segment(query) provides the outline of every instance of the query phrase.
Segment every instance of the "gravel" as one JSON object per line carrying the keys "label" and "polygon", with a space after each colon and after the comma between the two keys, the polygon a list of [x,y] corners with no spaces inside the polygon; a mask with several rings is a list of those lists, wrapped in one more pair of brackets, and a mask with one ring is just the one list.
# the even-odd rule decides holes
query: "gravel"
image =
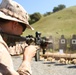
{"label": "gravel", "polygon": [[[72,64],[67,65],[65,64],[61,64],[57,62],[53,62],[43,61],[37,61],[39,62],[34,61],[34,58],[31,65],[32,65],[32,70],[33,74],[31,75],[76,75],[76,65]],[[16,71],[19,66],[21,62],[21,57],[19,56],[13,56],[12,59],[13,57],[14,67]]]}

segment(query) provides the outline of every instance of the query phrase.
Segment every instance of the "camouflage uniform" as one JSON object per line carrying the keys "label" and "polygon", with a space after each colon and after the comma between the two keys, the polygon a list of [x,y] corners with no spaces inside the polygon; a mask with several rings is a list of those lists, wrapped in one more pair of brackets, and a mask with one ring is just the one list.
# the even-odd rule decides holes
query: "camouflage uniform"
{"label": "camouflage uniform", "polygon": [[[22,62],[22,66],[21,64],[19,68],[16,73],[16,70],[15,72],[13,65],[11,56],[8,51],[8,46],[7,45],[3,40],[1,36],[0,37],[0,75],[31,75],[28,73],[30,72],[31,74],[31,68],[29,63],[27,61],[27,65],[25,65],[26,67],[25,69]],[[9,62],[9,63],[8,64],[8,62]],[[28,67],[29,67],[29,68],[28,69]],[[29,72],[28,72],[28,71],[29,71]]]}
{"label": "camouflage uniform", "polygon": [[[26,62],[26,64],[23,63],[25,62],[21,63],[21,64],[17,71],[14,70],[12,61],[10,53],[8,52],[9,50],[7,45],[4,41],[1,35],[0,36],[0,75],[30,75],[31,73],[31,67],[29,62]],[[9,20],[18,22],[22,23],[28,28],[29,28],[33,30],[33,28],[29,25],[28,20],[28,15],[26,11],[25,11],[23,7],[16,2],[12,0],[2,0],[2,3],[0,5],[0,18],[6,19]]]}

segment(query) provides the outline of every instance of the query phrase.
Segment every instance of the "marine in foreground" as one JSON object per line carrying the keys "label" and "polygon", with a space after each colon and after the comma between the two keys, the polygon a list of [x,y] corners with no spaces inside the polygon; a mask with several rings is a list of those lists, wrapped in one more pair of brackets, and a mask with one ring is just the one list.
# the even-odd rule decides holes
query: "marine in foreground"
{"label": "marine in foreground", "polygon": [[[20,35],[24,32],[26,28],[30,28],[32,30],[34,29],[29,25],[28,20],[28,15],[24,8],[19,4],[16,2],[12,0],[2,0],[1,4],[0,5],[0,32],[4,32],[8,34],[16,35]],[[35,55],[37,46],[32,46],[31,44],[29,47],[26,43],[23,49],[24,50],[23,53],[23,59],[21,65],[19,65],[19,67],[17,71],[14,70],[12,59],[8,51],[7,39],[6,37],[2,37],[0,33],[0,75],[30,75],[32,74],[31,67],[31,61],[32,59]]]}

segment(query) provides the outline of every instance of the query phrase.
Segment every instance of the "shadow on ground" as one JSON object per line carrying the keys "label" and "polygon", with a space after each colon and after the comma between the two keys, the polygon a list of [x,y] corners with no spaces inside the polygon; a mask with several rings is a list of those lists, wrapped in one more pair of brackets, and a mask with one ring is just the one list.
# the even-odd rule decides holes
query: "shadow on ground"
{"label": "shadow on ground", "polygon": [[69,68],[75,68],[76,70],[76,65],[72,66],[67,67]]}
{"label": "shadow on ground", "polygon": [[43,62],[43,64],[55,64],[55,62]]}

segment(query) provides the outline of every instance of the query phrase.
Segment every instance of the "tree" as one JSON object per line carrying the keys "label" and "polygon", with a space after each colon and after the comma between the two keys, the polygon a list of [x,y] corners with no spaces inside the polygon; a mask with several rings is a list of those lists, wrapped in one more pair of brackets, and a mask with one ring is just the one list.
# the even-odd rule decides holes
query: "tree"
{"label": "tree", "polygon": [[53,13],[51,12],[47,12],[42,16],[47,16]]}
{"label": "tree", "polygon": [[62,4],[58,5],[59,10],[61,10],[65,8],[66,8],[66,6]]}
{"label": "tree", "polygon": [[41,18],[41,14],[38,12],[35,13],[30,15],[30,18],[29,23],[31,24],[36,22]]}
{"label": "tree", "polygon": [[55,12],[59,11],[59,8],[58,7],[54,7],[53,12]]}
{"label": "tree", "polygon": [[58,7],[54,7],[53,12],[56,12],[65,8],[66,8],[66,6],[62,4],[58,5]]}

